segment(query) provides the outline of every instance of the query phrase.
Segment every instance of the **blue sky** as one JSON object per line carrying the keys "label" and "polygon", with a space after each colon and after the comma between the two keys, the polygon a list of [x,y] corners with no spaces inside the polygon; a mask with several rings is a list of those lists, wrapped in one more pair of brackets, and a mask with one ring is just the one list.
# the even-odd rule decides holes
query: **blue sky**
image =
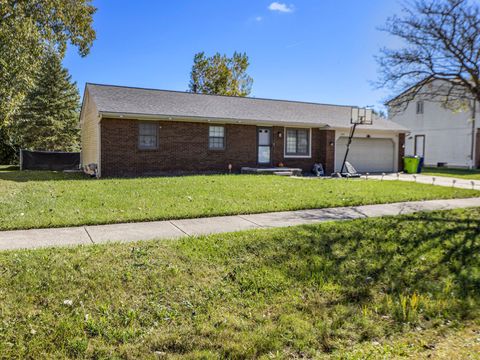
{"label": "blue sky", "polygon": [[75,49],[70,47],[64,62],[83,93],[84,82],[90,82],[178,90],[187,90],[193,57],[196,52],[204,51],[209,55],[218,52],[231,54],[235,51],[246,52],[250,59],[249,73],[254,80],[251,96],[328,103],[380,107],[383,100],[391,93],[387,90],[375,90],[370,82],[377,78],[377,67],[374,57],[381,46],[392,44],[393,39],[376,29],[385,23],[387,17],[399,11],[400,6],[396,0],[294,0],[290,1],[236,0],[109,0],[98,0],[93,3],[98,9],[94,22],[97,38],[88,57],[80,58]]}

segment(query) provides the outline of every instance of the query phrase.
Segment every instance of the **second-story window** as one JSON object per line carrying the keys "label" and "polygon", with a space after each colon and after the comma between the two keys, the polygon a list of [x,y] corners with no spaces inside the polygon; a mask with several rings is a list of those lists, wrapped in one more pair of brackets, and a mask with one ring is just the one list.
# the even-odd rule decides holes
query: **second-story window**
{"label": "second-story window", "polygon": [[424,112],[424,102],[422,101],[418,101],[416,104],[416,114],[423,114]]}

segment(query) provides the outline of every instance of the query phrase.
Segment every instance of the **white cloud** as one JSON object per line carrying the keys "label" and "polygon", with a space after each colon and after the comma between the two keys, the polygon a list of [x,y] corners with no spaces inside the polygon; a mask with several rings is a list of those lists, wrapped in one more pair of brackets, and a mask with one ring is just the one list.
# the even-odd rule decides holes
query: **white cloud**
{"label": "white cloud", "polygon": [[257,16],[256,18],[255,16],[255,21],[260,22],[264,19],[263,18],[262,16]]}
{"label": "white cloud", "polygon": [[290,5],[290,6],[284,3],[274,2],[269,5],[268,9],[272,11],[276,11],[284,13],[288,13],[293,12],[294,8],[293,5]]}

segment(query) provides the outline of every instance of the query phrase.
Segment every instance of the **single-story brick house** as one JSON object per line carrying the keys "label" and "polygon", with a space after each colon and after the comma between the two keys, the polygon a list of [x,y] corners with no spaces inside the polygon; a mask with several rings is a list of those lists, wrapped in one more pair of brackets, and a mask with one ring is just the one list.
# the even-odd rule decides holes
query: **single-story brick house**
{"label": "single-story brick house", "polygon": [[[283,165],[309,171],[316,162],[322,163],[327,174],[338,171],[343,159],[350,127],[351,107],[292,101],[207,95],[184,92],[92,84],[88,83],[85,88],[80,120],[82,144],[81,162],[84,169],[94,167],[98,177],[141,176],[171,173],[226,172],[230,164],[233,172],[237,172],[243,167],[269,167]],[[358,126],[349,159],[359,171],[381,172],[397,171],[401,166],[406,128],[390,121],[377,117],[371,126]]]}

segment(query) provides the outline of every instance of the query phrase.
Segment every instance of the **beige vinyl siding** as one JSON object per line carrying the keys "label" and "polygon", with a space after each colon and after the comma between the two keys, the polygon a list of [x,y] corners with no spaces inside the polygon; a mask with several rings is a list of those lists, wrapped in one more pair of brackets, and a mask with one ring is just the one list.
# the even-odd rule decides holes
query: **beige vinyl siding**
{"label": "beige vinyl siding", "polygon": [[88,92],[85,94],[84,107],[82,112],[81,125],[81,144],[82,146],[81,155],[82,167],[91,163],[99,165],[99,119],[96,107],[93,101],[90,100]]}

